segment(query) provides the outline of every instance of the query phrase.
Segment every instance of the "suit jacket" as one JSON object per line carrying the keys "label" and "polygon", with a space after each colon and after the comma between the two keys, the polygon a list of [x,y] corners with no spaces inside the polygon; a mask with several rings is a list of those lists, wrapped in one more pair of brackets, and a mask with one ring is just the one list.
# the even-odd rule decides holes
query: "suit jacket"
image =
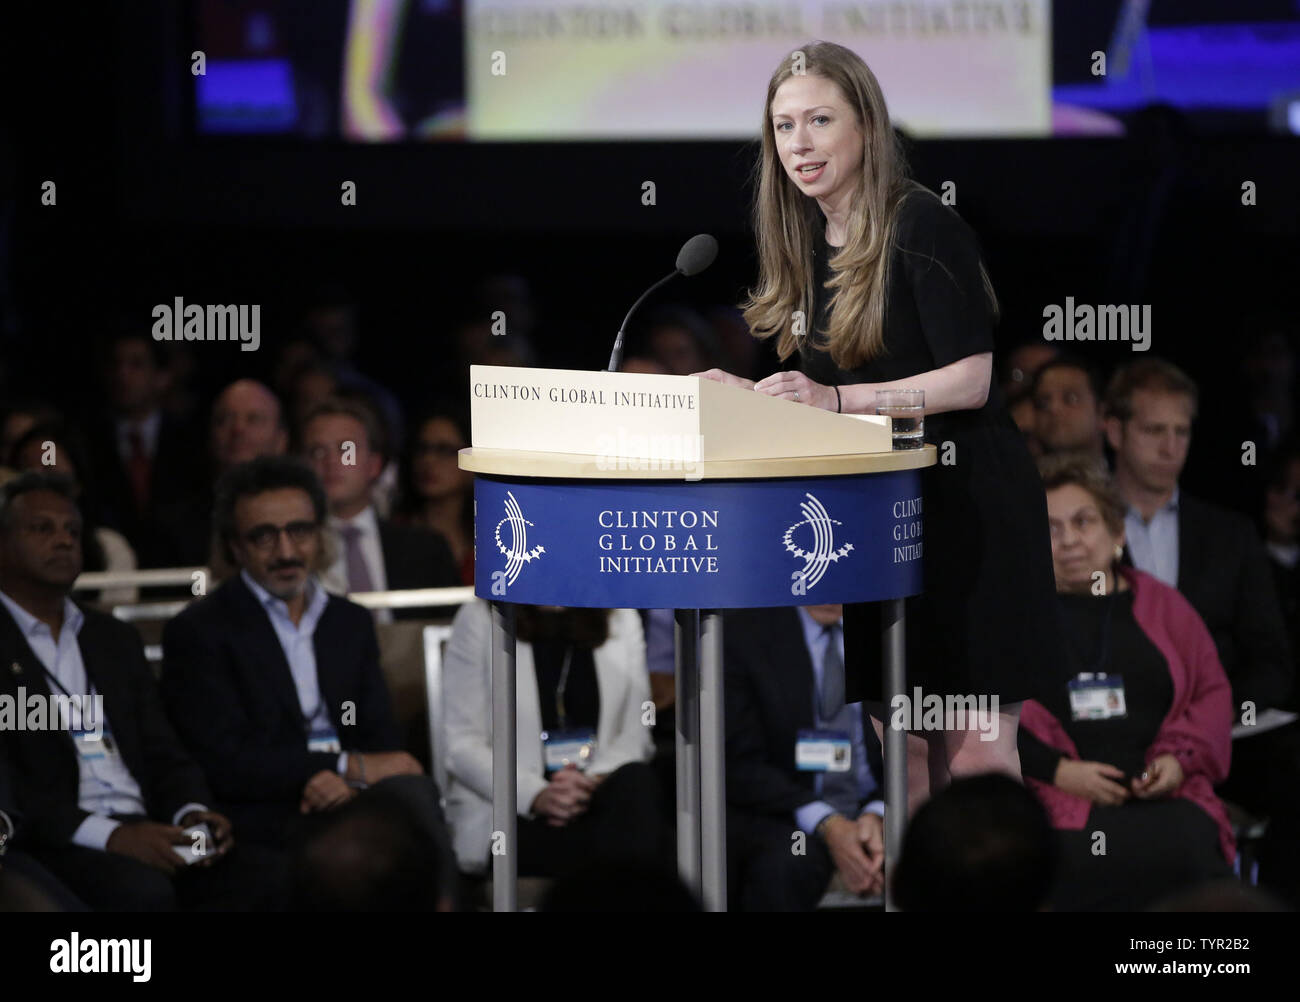
{"label": "suit jacket", "polygon": [[[378,520],[378,527],[387,583],[389,590],[428,588],[457,587],[462,584],[460,573],[445,538],[439,533],[427,528],[401,525],[385,520]],[[393,619],[419,619],[428,617],[430,609],[418,608],[393,609]]]}
{"label": "suit jacket", "polygon": [[[201,433],[165,414],[161,421],[151,467],[149,505],[143,513],[137,511],[127,472],[118,452],[115,420],[111,418],[101,423],[93,445],[100,507],[100,523],[116,529],[126,536],[136,553],[140,568],[148,568],[184,565],[184,555],[173,543],[175,516],[210,491],[202,466],[204,450],[195,448],[195,442],[205,441]],[[166,532],[155,531],[160,520],[167,523]]]}
{"label": "suit jacket", "polygon": [[[77,639],[88,678],[103,700],[104,712],[123,760],[141,789],[146,811],[152,819],[170,824],[177,809],[190,802],[212,804],[212,797],[201,770],[182,744],[168,720],[135,629],[101,612],[83,608],[85,619]],[[12,771],[16,796],[24,815],[24,834],[34,844],[55,847],[65,845],[89,813],[78,807],[80,776],[74,740],[67,731],[11,731],[0,733]],[[0,690],[16,698],[18,687],[46,698],[50,692],[43,667],[7,610],[0,608]]]}
{"label": "suit jacket", "polygon": [[[1294,674],[1292,654],[1267,553],[1252,523],[1245,517],[1179,491],[1179,565],[1177,587],[1203,619],[1210,632],[1232,687],[1235,716],[1240,714],[1242,702],[1253,700],[1257,709],[1286,705],[1292,689]],[[1133,563],[1126,550],[1126,563]]]}
{"label": "suit jacket", "polygon": [[[815,773],[795,769],[794,752],[798,730],[814,728],[815,675],[797,610],[791,607],[727,611],[724,615],[724,703],[726,734],[726,791],[729,806],[746,812],[791,818],[797,809],[815,800]],[[879,740],[864,708],[864,737],[871,771],[883,791],[883,760]]]}
{"label": "suit jacket", "polygon": [[[308,751],[306,732],[294,680],[269,615],[238,574],[170,620],[163,632],[164,664],[161,691],[174,723],[208,776],[219,803],[250,841],[281,846],[290,820],[298,816],[302,790],[313,774],[337,768],[338,754]],[[398,750],[400,743],[382,670],[372,616],[366,609],[331,594],[315,628],[313,643],[320,690],[343,749],[370,752]]]}
{"label": "suit jacket", "polygon": [[[446,648],[443,688],[448,780],[447,812],[459,865],[467,872],[483,872],[488,859],[492,827],[491,620],[489,604],[478,599],[461,607],[453,622],[453,634]],[[644,637],[636,610],[620,609],[610,612],[608,639],[593,652],[600,702],[595,755],[588,771],[598,774],[611,772],[629,762],[648,762],[655,753],[651,729],[642,723],[643,704],[650,700]],[[520,640],[516,652],[517,705],[516,720],[517,760],[517,811],[529,817],[533,800],[547,786],[540,742],[541,716],[532,645]]]}

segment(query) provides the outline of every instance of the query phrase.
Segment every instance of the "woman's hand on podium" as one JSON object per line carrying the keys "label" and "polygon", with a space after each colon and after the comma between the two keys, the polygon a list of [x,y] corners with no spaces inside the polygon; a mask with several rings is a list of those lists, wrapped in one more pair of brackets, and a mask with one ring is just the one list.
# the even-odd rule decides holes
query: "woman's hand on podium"
{"label": "woman's hand on podium", "polygon": [[712,368],[704,371],[690,373],[691,376],[707,379],[743,389],[750,390],[755,389],[755,383],[751,380],[736,376],[718,368]]}
{"label": "woman's hand on podium", "polygon": [[834,412],[838,410],[838,398],[835,388],[815,382],[798,370],[788,370],[775,373],[754,384],[754,389],[759,392]]}

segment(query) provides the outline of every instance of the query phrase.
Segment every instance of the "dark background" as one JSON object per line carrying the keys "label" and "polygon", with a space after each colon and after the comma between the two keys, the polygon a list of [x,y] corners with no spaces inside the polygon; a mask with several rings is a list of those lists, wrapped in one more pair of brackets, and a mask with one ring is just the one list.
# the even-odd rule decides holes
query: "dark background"
{"label": "dark background", "polygon": [[[265,139],[199,139],[190,129],[189,28],[182,3],[43,4],[36,23],[9,31],[0,168],[0,313],[4,391],[48,396],[73,411],[95,412],[99,387],[94,348],[124,315],[148,323],[151,304],[171,301],[262,303],[262,349],[245,354],[232,344],[202,345],[202,389],[209,392],[235,376],[265,374],[306,290],[321,283],[343,283],[360,302],[363,369],[418,407],[449,362],[448,329],[466,310],[464,290],[476,277],[504,271],[528,277],[538,303],[540,359],[547,365],[602,368],[622,314],[643,288],[669,271],[682,240],[701,231],[716,235],[722,250],[712,269],[660,295],[702,307],[739,302],[756,272],[748,220],[748,176],[758,148],[744,143],[350,145]],[[1130,119],[1127,138],[951,141],[910,143],[915,174],[932,189],[955,181],[958,210],[979,234],[1004,311],[998,347],[1041,336],[1043,306],[1074,296],[1077,302],[1152,304],[1153,352],[1185,366],[1201,381],[1208,408],[1197,429],[1203,441],[1218,410],[1230,419],[1237,360],[1252,338],[1269,326],[1296,334],[1300,138],[1196,135],[1176,112],[1155,108]],[[1102,366],[1137,357],[1124,345],[1081,345]],[[1235,449],[1211,456],[1193,446],[1194,464],[1240,463]],[[40,206],[40,183],[58,183],[58,207]],[[340,205],[342,181],[357,182],[358,205]],[[640,204],[644,180],[657,182],[657,205]],[[1257,184],[1258,205],[1241,205],[1241,184]]]}

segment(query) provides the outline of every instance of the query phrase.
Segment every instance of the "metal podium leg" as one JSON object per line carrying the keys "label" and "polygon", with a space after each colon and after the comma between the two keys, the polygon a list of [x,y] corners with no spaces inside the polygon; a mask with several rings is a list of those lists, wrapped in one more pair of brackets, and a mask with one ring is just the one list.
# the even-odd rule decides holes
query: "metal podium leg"
{"label": "metal podium leg", "polygon": [[906,694],[905,619],[905,599],[887,600],[883,606],[883,627],[882,636],[885,683],[884,757],[886,810],[884,823],[885,837],[886,911],[894,911],[892,872],[900,854],[908,818],[908,765],[907,730],[891,728],[890,723],[895,696]]}
{"label": "metal podium leg", "polygon": [[494,911],[514,912],[517,907],[517,867],[516,680],[515,661],[516,653],[515,608],[511,603],[492,602],[492,644],[491,648],[493,775],[493,847],[492,866]]}
{"label": "metal podium leg", "polygon": [[680,610],[675,610],[676,757],[677,851],[679,874],[684,884],[698,899],[702,899],[701,863],[700,742],[700,689],[699,666],[697,661],[699,618],[698,610]]}
{"label": "metal podium leg", "polygon": [[727,903],[726,824],[723,658],[723,626],[721,613],[715,610],[701,612],[699,727],[701,854],[702,903],[707,912],[725,912]]}

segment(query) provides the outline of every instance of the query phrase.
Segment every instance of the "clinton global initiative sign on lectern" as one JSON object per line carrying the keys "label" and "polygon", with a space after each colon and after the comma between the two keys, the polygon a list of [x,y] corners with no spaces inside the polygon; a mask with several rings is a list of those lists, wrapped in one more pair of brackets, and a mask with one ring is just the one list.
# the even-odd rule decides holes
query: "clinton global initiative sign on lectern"
{"label": "clinton global initiative sign on lectern", "polygon": [[[518,455],[523,481],[483,477],[476,483],[476,518],[485,524],[493,552],[476,554],[476,588],[484,595],[519,603],[607,607],[720,607],[770,606],[879,599],[920,589],[921,499],[916,470],[824,477],[811,482],[788,471],[760,480],[763,461],[807,457],[809,476],[834,465],[835,457],[892,452],[888,419],[834,414],[692,377],[477,366],[471,369],[473,452],[504,450]],[[528,452],[565,455],[579,484],[558,485],[528,470]],[[565,584],[542,580],[563,573]],[[552,599],[558,586],[565,600]]]}

